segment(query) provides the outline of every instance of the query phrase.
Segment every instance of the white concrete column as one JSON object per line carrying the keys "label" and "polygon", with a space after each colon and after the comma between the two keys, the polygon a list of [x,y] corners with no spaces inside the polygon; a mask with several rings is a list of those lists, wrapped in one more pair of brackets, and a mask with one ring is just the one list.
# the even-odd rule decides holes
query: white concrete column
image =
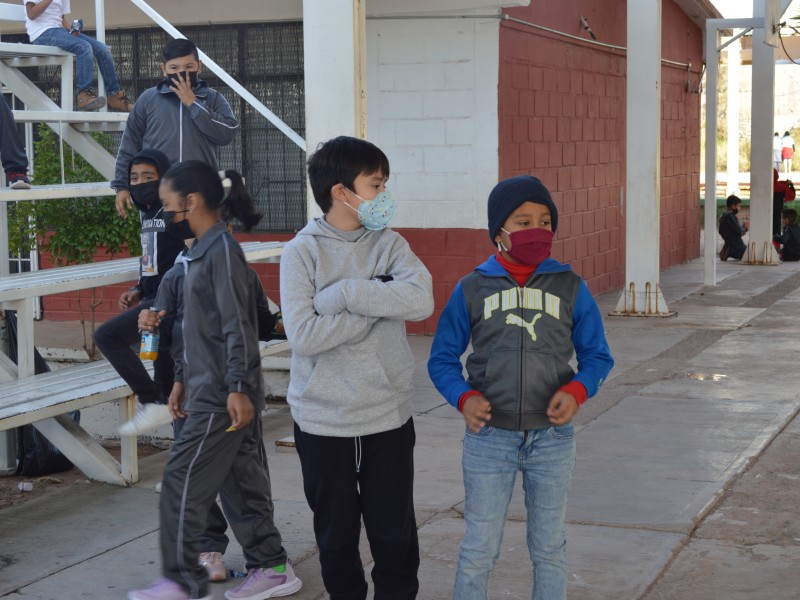
{"label": "white concrete column", "polygon": [[716,149],[718,109],[718,86],[719,54],[717,49],[719,44],[719,31],[717,27],[707,22],[705,38],[706,84],[705,176],[704,221],[704,285],[716,285],[716,251],[717,233],[716,210],[716,185],[717,181],[716,170]]}
{"label": "white concrete column", "polygon": [[733,194],[739,195],[739,148],[740,78],[741,64],[740,41],[736,40],[727,47],[727,163],[726,196]]}
{"label": "white concrete column", "polygon": [[617,306],[617,313],[653,316],[663,316],[669,313],[659,287],[660,247],[660,152],[661,130],[661,0],[627,2],[627,78],[625,231],[626,235],[625,271],[626,283]]}
{"label": "white concrete column", "polygon": [[[365,0],[303,0],[304,61],[305,75],[305,105],[307,154],[313,153],[320,143],[340,135],[366,137],[365,22]],[[309,189],[307,206],[309,218],[320,215],[320,211]]]}
{"label": "white concrete column", "polygon": [[[748,250],[743,258],[743,263],[775,265],[780,262],[771,242],[772,230],[772,204],[773,186],[772,147],[774,131],[774,112],[775,48],[766,44],[766,31],[764,27],[757,27],[753,29],[752,42],[751,153],[750,232]],[[776,3],[778,0],[753,0],[754,18],[765,17],[765,2]]]}

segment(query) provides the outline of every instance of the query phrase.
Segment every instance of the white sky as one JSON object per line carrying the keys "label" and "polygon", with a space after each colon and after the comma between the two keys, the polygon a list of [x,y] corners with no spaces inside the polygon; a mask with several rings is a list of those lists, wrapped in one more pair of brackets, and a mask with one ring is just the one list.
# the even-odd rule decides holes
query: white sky
{"label": "white sky", "polygon": [[[753,0],[711,0],[714,5],[725,18],[741,18],[752,17],[753,13]],[[786,18],[797,15],[800,11],[800,0],[793,0],[785,14]]]}

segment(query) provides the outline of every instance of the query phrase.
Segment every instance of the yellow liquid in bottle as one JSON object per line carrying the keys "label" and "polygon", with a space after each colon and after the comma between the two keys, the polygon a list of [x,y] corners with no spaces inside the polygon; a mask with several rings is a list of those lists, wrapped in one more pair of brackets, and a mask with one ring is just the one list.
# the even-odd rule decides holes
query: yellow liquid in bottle
{"label": "yellow liquid in bottle", "polygon": [[156,360],[158,353],[158,343],[159,339],[158,335],[148,334],[144,334],[142,338],[140,346],[140,359],[145,360]]}

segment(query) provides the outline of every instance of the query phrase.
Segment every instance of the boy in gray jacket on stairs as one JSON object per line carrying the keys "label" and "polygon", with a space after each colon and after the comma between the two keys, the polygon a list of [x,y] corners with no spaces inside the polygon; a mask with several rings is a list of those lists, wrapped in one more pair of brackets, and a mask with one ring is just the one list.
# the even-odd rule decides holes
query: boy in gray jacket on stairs
{"label": "boy in gray jacket on stairs", "polygon": [[286,335],[292,346],[291,381],[286,395],[295,423],[295,440],[302,467],[305,495],[312,510],[324,584],[332,600],[365,600],[368,587],[358,551],[362,516],[375,565],[371,572],[376,596],[404,600],[417,597],[419,552],[413,501],[413,450],[415,439],[412,412],[414,359],[406,339],[405,320],[424,320],[433,312],[432,282],[430,274],[401,236],[386,227],[394,212],[394,204],[385,187],[390,168],[385,154],[371,143],[351,137],[338,137],[323,144],[308,160],[309,180],[315,199],[325,215],[309,222],[285,248],[280,263],[281,301]]}

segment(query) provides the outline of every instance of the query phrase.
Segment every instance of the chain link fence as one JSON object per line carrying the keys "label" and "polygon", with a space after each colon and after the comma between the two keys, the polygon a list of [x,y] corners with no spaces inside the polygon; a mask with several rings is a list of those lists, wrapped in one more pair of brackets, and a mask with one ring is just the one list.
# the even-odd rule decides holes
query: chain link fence
{"label": "chain link fence", "polygon": [[[301,22],[281,22],[190,26],[178,27],[186,36],[303,138],[305,134],[304,105],[303,34]],[[241,172],[264,217],[255,232],[295,232],[306,224],[305,153],[207,69],[200,76],[227,98],[241,125],[232,143],[219,150],[220,168],[232,168]],[[160,67],[163,47],[171,38],[159,28],[143,28],[106,30],[106,42],[111,48],[121,85],[132,99],[162,79]],[[55,67],[34,67],[21,70],[54,101],[60,103],[60,71]],[[3,35],[4,41],[28,42],[27,35]],[[108,133],[117,148],[122,133]]]}

